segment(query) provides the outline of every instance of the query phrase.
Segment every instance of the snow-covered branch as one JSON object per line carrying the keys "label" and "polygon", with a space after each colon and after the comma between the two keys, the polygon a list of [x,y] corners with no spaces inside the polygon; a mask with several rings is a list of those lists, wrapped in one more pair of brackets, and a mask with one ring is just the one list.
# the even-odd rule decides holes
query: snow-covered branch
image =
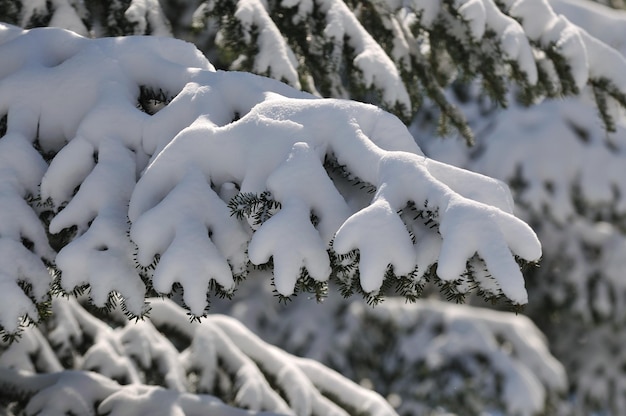
{"label": "snow-covered branch", "polygon": [[[238,69],[246,58],[254,63],[242,67],[255,72],[262,61],[262,72],[322,95],[374,101],[402,117],[410,116],[426,95],[439,106],[445,118],[471,142],[472,135],[462,114],[446,99],[443,89],[456,79],[481,78],[486,91],[500,104],[507,105],[511,79],[521,87],[521,96],[526,104],[536,103],[544,98],[576,94],[589,84],[594,87],[599,110],[609,130],[615,129],[614,108],[626,105],[626,61],[614,50],[552,10],[547,1],[531,0],[497,2],[492,0],[422,1],[376,1],[350,6],[339,0],[260,2],[249,0],[204,1],[200,14],[217,22],[219,46]],[[298,72],[300,82],[291,74]],[[267,42],[270,33],[274,42]],[[297,62],[291,55],[292,51],[298,58]]]}
{"label": "snow-covered branch", "polygon": [[[624,301],[626,290],[622,276],[624,267],[623,254],[626,244],[623,231],[626,214],[626,184],[623,180],[623,171],[626,160],[626,130],[619,123],[615,133],[608,135],[593,111],[593,104],[585,97],[543,103],[533,108],[514,106],[496,118],[480,121],[487,124],[477,146],[482,152],[468,152],[466,160],[458,165],[507,181],[514,188],[519,215],[533,224],[544,246],[544,257],[541,268],[534,271],[534,297],[548,299],[560,306],[569,305],[569,310],[588,322],[597,319],[621,320],[624,315]],[[451,142],[431,141],[423,144],[424,150],[432,157],[452,164],[451,156],[459,153],[454,148],[460,146]],[[567,161],[562,160],[563,149],[567,149]],[[472,109],[467,106],[464,110],[471,114]]]}
{"label": "snow-covered branch", "polygon": [[[429,140],[427,132],[415,130],[416,135],[425,139],[420,145],[430,157],[507,181],[513,187],[518,215],[532,224],[543,245],[542,265],[526,275],[531,302],[526,312],[538,322],[549,337],[552,350],[566,368],[575,401],[568,414],[584,415],[604,411],[619,414],[626,412],[624,397],[625,373],[614,365],[621,360],[618,345],[624,337],[619,328],[624,327],[626,288],[624,279],[626,240],[624,233],[626,213],[626,191],[623,172],[625,163],[626,135],[622,119],[617,120],[615,133],[608,133],[596,115],[589,87],[580,96],[556,101],[547,101],[529,108],[513,105],[504,112],[485,113],[479,97],[481,87],[474,85],[474,89],[463,91],[462,110],[468,115],[477,134],[477,147],[469,150],[450,141]],[[626,17],[625,12],[608,9],[588,1],[553,0],[549,3],[559,12],[594,36],[624,54],[624,32]],[[602,61],[594,61],[592,65],[602,65]]]}
{"label": "snow-covered branch", "polygon": [[[62,275],[54,284],[68,292],[87,285],[95,305],[105,306],[112,293],[120,293],[129,312],[141,315],[147,290],[169,293],[176,282],[184,291],[184,301],[195,316],[204,315],[210,288],[228,295],[252,265],[262,265],[272,259],[275,287],[282,296],[292,295],[299,284],[320,286],[332,276],[375,297],[386,279],[417,285],[424,278],[435,277],[431,266],[438,261],[436,277],[465,293],[473,281],[493,297],[502,294],[518,305],[527,302],[522,277],[514,256],[533,262],[542,254],[532,229],[513,216],[509,192],[500,182],[426,159],[400,120],[372,106],[348,101],[317,99],[269,79],[238,73],[216,72],[192,45],[170,39],[153,38],[87,39],[59,29],[22,30],[3,25],[0,55],[10,57],[0,67],[0,113],[7,116],[0,157],[9,160],[2,213],[30,202],[32,209],[21,209],[16,221],[3,221],[2,242],[8,247],[2,251],[7,314],[0,316],[3,327],[15,331],[18,315],[38,316],[27,296],[14,296],[20,280],[29,284],[23,288],[36,304],[44,300],[49,282],[44,266],[51,263]],[[233,216],[227,205],[236,195],[257,195],[267,191],[279,207],[257,224]],[[439,241],[436,252],[420,241]],[[474,270],[486,270],[485,279],[474,279]],[[364,191],[354,190],[353,184],[363,184]]]}
{"label": "snow-covered branch", "polygon": [[400,414],[415,415],[428,414],[438,406],[459,414],[479,414],[488,408],[495,413],[522,415],[534,415],[556,404],[567,385],[564,369],[548,351],[544,337],[527,317],[435,301],[418,300],[415,304],[407,304],[401,299],[389,299],[372,309],[358,300],[349,302],[331,294],[324,302],[323,308],[303,298],[297,298],[286,306],[268,304],[272,292],[247,283],[241,289],[255,296],[246,297],[246,302],[231,302],[215,305],[216,309],[229,313],[273,344],[322,362],[354,380],[372,384],[375,390],[386,396],[393,403],[393,397],[400,397],[402,401],[395,404]]}
{"label": "snow-covered branch", "polygon": [[[396,415],[390,404],[377,394],[352,382],[318,362],[293,356],[260,340],[238,321],[223,315],[212,315],[201,322],[190,322],[187,312],[169,300],[150,299],[152,310],[142,322],[129,321],[118,308],[102,320],[100,311],[89,312],[74,299],[54,298],[54,316],[44,325],[24,329],[20,342],[0,345],[0,395],[5,405],[23,407],[27,414],[90,413],[128,414],[130,408],[137,414],[168,414],[179,411],[189,414],[199,409],[227,415],[244,415],[240,407],[264,414],[325,415]],[[541,335],[527,318],[431,301],[408,305],[398,298],[373,309],[356,302],[346,305],[334,298],[317,316],[330,324],[324,325],[301,318],[311,316],[311,303],[301,302],[277,319],[260,295],[255,302],[247,302],[246,315],[239,317],[258,330],[265,325],[264,331],[273,341],[327,363],[356,380],[370,379],[389,397],[400,395],[403,400],[397,410],[403,414],[421,414],[433,403],[458,403],[448,409],[473,412],[489,406],[515,415],[533,415],[564,390],[565,377],[562,368],[549,353]],[[472,386],[458,390],[461,382]],[[367,326],[368,336],[363,337],[363,325]],[[389,331],[405,335],[394,338]],[[372,358],[379,364],[372,367]],[[472,395],[470,402],[464,394]]]}
{"label": "snow-covered branch", "polygon": [[594,87],[598,108],[607,128],[615,129],[615,109],[626,105],[626,62],[618,53],[555,11],[546,0],[496,1],[492,0],[380,1],[350,4],[340,0],[290,1],[228,0],[208,0],[181,10],[181,4],[164,0],[134,0],[125,5],[115,2],[97,8],[64,0],[48,2],[28,2],[18,10],[0,12],[0,18],[25,27],[33,27],[50,20],[50,25],[76,30],[79,34],[112,35],[143,34],[169,35],[171,18],[175,33],[186,39],[193,39],[207,53],[219,56],[220,64],[232,69],[249,71],[275,78],[322,96],[363,100],[381,105],[407,121],[420,106],[425,95],[437,105],[442,113],[442,126],[451,124],[470,142],[473,137],[464,116],[446,97],[443,89],[457,79],[481,78],[486,91],[500,104],[506,105],[513,82],[520,87],[520,96],[526,104],[538,103],[542,98],[578,94],[587,84]]}
{"label": "snow-covered branch", "polygon": [[[168,300],[152,299],[150,318],[138,323],[129,322],[120,312],[107,324],[85,310],[73,299],[56,298],[53,302],[55,316],[43,327],[26,329],[20,342],[4,346],[0,361],[0,384],[3,398],[25,407],[26,414],[56,414],[63,413],[86,414],[94,412],[112,414],[193,414],[197,412],[228,415],[260,414],[309,415],[318,414],[344,416],[355,413],[392,416],[396,414],[382,397],[355,384],[320,364],[297,358],[263,342],[235,320],[225,316],[213,315],[202,322],[190,322],[185,310]],[[255,411],[249,413],[234,407]]]}

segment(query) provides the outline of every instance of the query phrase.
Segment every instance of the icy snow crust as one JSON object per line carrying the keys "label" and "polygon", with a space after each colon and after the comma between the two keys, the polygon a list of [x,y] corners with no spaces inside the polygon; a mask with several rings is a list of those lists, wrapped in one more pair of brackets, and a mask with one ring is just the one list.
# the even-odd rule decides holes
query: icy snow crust
{"label": "icy snow crust", "polygon": [[[32,300],[42,301],[51,281],[44,265],[55,263],[64,291],[89,284],[94,304],[104,306],[111,291],[121,293],[130,312],[141,314],[148,284],[161,293],[169,293],[175,281],[183,285],[185,302],[194,315],[202,315],[207,307],[207,291],[215,282],[226,292],[235,289],[235,276],[245,274],[251,263],[257,265],[273,259],[275,287],[281,295],[291,295],[303,266],[314,280],[326,281],[332,272],[328,249],[340,254],[360,251],[360,286],[367,292],[378,291],[389,266],[396,275],[411,275],[418,281],[436,261],[438,276],[445,281],[459,280],[476,254],[486,262],[485,289],[499,293],[520,304],[527,302],[522,276],[513,255],[535,262],[542,253],[534,231],[512,214],[511,194],[501,182],[425,158],[404,126],[397,118],[372,106],[349,101],[317,99],[272,80],[243,73],[217,71],[192,45],[174,39],[135,37],[90,40],[60,29],[22,30],[2,24],[0,32],[0,112],[7,115],[6,133],[0,141],[1,176],[0,211],[8,220],[0,222],[0,322],[8,331],[17,329],[19,315],[38,317]],[[267,190],[282,206],[268,221],[253,227],[231,215],[226,202],[236,191],[257,194]],[[437,211],[438,230],[432,230],[397,214],[410,202]],[[153,116],[136,108],[141,86],[164,94],[170,102]],[[353,200],[354,191],[338,185],[356,178],[374,187],[375,193],[360,204]],[[331,156],[347,175],[332,179],[323,162]],[[45,232],[65,238],[54,254]],[[53,214],[47,231],[36,215],[51,210]],[[32,284],[31,299],[18,288],[18,280]],[[312,213],[320,220],[312,223]]]}

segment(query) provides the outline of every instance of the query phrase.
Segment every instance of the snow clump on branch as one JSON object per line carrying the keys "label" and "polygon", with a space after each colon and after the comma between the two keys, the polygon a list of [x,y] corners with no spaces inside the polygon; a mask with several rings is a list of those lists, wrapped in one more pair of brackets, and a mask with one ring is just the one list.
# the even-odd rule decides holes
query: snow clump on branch
{"label": "snow clump on branch", "polygon": [[146,293],[168,293],[180,287],[186,305],[194,316],[202,316],[208,306],[207,292],[230,295],[239,279],[255,266],[273,265],[275,287],[281,296],[289,296],[300,288],[322,287],[330,277],[369,296],[377,295],[389,281],[417,288],[423,279],[436,278],[463,295],[475,282],[481,291],[522,304],[528,300],[517,260],[537,261],[542,253],[536,236],[527,225],[512,215],[510,192],[501,182],[425,158],[404,125],[395,117],[375,107],[351,101],[319,99],[272,80],[248,74],[218,71],[190,44],[173,39],[132,37],[90,40],[60,29],[35,29],[28,31],[2,24],[0,34],[0,108],[6,126],[0,145],[0,158],[10,161],[0,173],[5,189],[0,200],[1,212],[14,211],[13,220],[0,222],[2,305],[1,325],[8,331],[16,331],[20,314],[39,319],[35,307],[45,300],[51,280],[45,267],[59,272],[53,287],[68,292],[89,288],[94,304],[103,308],[117,292],[129,314],[142,315]]}

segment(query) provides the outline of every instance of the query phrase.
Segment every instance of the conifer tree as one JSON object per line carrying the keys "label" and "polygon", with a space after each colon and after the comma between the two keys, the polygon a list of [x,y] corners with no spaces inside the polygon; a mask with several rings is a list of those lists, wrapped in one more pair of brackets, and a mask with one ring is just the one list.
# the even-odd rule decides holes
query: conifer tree
{"label": "conifer tree", "polygon": [[[626,374],[620,364],[625,361],[619,346],[624,336],[623,285],[624,223],[623,206],[624,129],[623,120],[619,122],[615,132],[608,132],[593,115],[592,90],[586,90],[580,97],[542,103],[530,108],[515,105],[502,113],[484,105],[478,88],[463,89],[464,100],[459,102],[465,113],[477,115],[470,121],[476,131],[481,131],[474,149],[429,139],[427,132],[419,132],[421,148],[432,157],[507,181],[511,186],[519,214],[529,222],[538,233],[544,250],[541,267],[529,270],[526,280],[531,301],[525,311],[546,334],[553,352],[565,366],[569,377],[572,402],[567,414],[586,415],[596,412],[620,414],[626,411],[624,397]],[[624,13],[600,8],[590,2],[553,1],[554,9],[580,25],[592,35],[617,48],[624,55],[622,42],[626,19]]]}
{"label": "conifer tree", "polygon": [[[413,2],[409,5],[392,2],[264,2],[248,1],[169,2],[109,1],[98,5],[61,0],[44,3],[21,2],[2,8],[0,19],[25,27],[62,26],[93,37],[132,34],[174,35],[195,42],[219,67],[258,72],[318,95],[355,99],[376,103],[407,122],[436,114],[439,135],[455,129],[470,143],[475,139],[472,129],[447,88],[463,93],[460,82],[478,81],[481,93],[500,106],[535,103],[545,98],[576,94],[590,87],[606,129],[618,130],[618,104],[624,104],[623,58],[551,10],[545,2],[527,0],[519,2],[463,1]],[[36,179],[21,192],[44,223],[44,230],[62,236],[35,234],[18,235],[22,245],[62,272],[53,290],[89,294],[95,305],[113,310],[116,298],[129,315],[142,315],[144,295],[168,293],[173,274],[184,273],[177,253],[217,248],[227,261],[213,270],[216,276],[231,273],[233,283],[252,271],[234,248],[219,242],[221,232],[211,218],[206,239],[177,224],[175,214],[167,224],[162,221],[165,214],[179,211],[187,193],[207,193],[198,174],[183,175],[184,166],[195,165],[206,175],[237,176],[229,169],[214,171],[215,159],[203,167],[199,159],[189,159],[195,136],[192,128],[184,128],[207,108],[193,110],[189,118],[170,127],[169,122],[201,95],[194,89],[154,80],[137,86],[136,104],[141,111],[164,120],[149,132],[154,136],[141,146],[127,137],[122,144],[94,144],[90,138],[60,143],[68,128],[39,121],[36,148],[50,166],[38,165],[44,174],[39,194]],[[322,166],[334,183],[340,182],[363,189],[357,199],[365,202],[374,195],[369,221],[380,216],[375,209],[385,204],[398,211],[418,256],[413,271],[399,259],[385,270],[388,259],[378,259],[378,266],[365,262],[363,249],[345,255],[334,251],[339,236],[333,237],[333,227],[320,223],[320,207],[297,192],[298,205],[284,199],[295,191],[280,179],[314,161],[313,142],[290,142],[283,166],[270,175],[253,170],[232,181],[211,180],[210,187],[228,206],[229,214],[254,230],[258,242],[250,255],[274,271],[274,286],[282,299],[299,289],[323,298],[327,289],[318,272],[306,267],[294,278],[292,263],[276,257],[285,247],[266,248],[279,229],[299,215],[301,201],[307,202],[312,226],[319,231],[327,227],[323,243],[331,243],[328,258],[341,293],[362,292],[370,302],[377,303],[395,281],[397,292],[414,301],[427,281],[436,282],[448,298],[460,301],[472,288],[488,299],[506,298],[519,305],[526,299],[501,279],[468,247],[462,270],[451,273],[462,279],[442,279],[436,265],[441,236],[453,240],[444,230],[444,209],[432,194],[420,201],[408,200],[407,206],[390,204],[402,182],[393,185],[398,166],[389,168],[392,180],[378,179],[346,160],[339,149],[326,153]],[[479,388],[462,390],[470,397],[481,397],[471,410],[478,412],[488,406],[513,414],[548,413],[565,381],[558,369],[524,386],[531,392],[544,391],[525,403],[515,404],[501,387],[539,368],[523,353],[522,365],[531,370],[513,371],[521,365],[513,361],[499,368],[496,360],[487,360],[486,367],[499,376]],[[203,102],[211,109],[211,121],[219,128],[258,110],[250,120],[267,117],[274,122],[297,121],[309,135],[316,111],[289,112],[261,97],[269,91],[285,99],[308,100],[307,96],[277,86],[245,81],[246,89],[257,89],[257,96],[246,103],[231,103],[224,114],[209,105],[215,97],[237,87],[224,76],[224,81],[195,80],[213,86]],[[499,184],[429,161],[427,172],[469,201],[479,201],[506,213],[513,207]],[[123,205],[107,204],[114,193],[112,188],[100,198],[88,189],[104,182],[105,165],[131,151],[126,174],[143,169],[149,158],[158,155],[130,194],[129,227],[109,215]],[[399,131],[398,124],[366,107],[329,107],[335,112],[368,114],[356,119],[358,129],[341,131],[356,138],[361,131],[383,149],[417,152],[407,141],[387,142],[374,129],[362,127],[367,118],[379,120],[383,130]],[[131,251],[136,244],[139,272],[132,286],[100,279],[95,258],[120,259],[116,249]],[[197,316],[203,315],[208,304],[204,291],[194,291],[197,281],[181,281],[173,286],[173,294]],[[495,357],[512,346],[515,354],[527,347],[523,341],[507,341],[514,331],[497,329],[491,324],[476,325],[476,331],[491,331]],[[32,282],[20,286],[35,302],[39,313],[23,308],[35,320],[50,309],[42,289]],[[430,389],[414,397],[402,392],[406,412],[423,411]],[[461,373],[474,375],[482,357],[468,349],[458,353],[467,366]],[[220,295],[230,296],[230,280],[206,279],[206,286]],[[83,160],[84,177],[76,181],[64,167],[73,157]],[[343,241],[363,238],[359,227],[352,225]],[[249,185],[258,174],[273,184],[269,194],[262,183]],[[116,230],[105,243],[98,239],[99,229]],[[384,278],[362,277],[364,264]],[[6,137],[16,123],[31,123],[5,118]],[[460,178],[469,191],[455,188],[450,178]],[[178,239],[156,234],[158,227],[182,237]],[[169,147],[169,140],[181,129],[188,132]],[[435,368],[426,360],[417,362],[432,375]],[[533,260],[537,256],[519,253],[515,260]],[[197,57],[187,52],[184,59],[198,66]],[[80,213],[94,209],[100,213],[80,218]],[[80,265],[74,260],[81,256],[94,260]],[[459,397],[444,397],[450,411],[449,403],[460,402]],[[221,201],[206,198],[208,206],[221,206]],[[335,363],[335,367],[348,374],[351,367]],[[186,271],[208,265],[190,262]],[[222,217],[229,234],[236,228]],[[521,248],[504,236],[509,249]],[[161,187],[156,186],[172,175],[176,178]],[[459,370],[441,371],[444,379]],[[203,213],[184,212],[200,220]],[[442,353],[453,364],[455,354]],[[423,111],[433,102],[434,113]],[[123,237],[123,230],[130,232],[130,241]],[[235,400],[234,405],[255,407]],[[276,274],[277,268],[293,272]],[[544,363],[551,358],[539,355]],[[102,205],[90,206],[97,199]],[[41,268],[33,273],[43,276]]]}

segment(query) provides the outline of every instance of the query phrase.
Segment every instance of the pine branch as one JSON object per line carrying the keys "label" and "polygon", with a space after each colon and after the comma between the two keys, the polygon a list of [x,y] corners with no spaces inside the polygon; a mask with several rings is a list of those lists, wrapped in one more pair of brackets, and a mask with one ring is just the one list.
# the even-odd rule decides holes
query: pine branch
{"label": "pine branch", "polygon": [[251,218],[255,226],[259,226],[272,217],[276,211],[280,210],[281,206],[280,202],[273,199],[270,192],[264,191],[259,195],[252,193],[239,193],[229,201],[228,206],[231,212],[231,216],[235,216],[240,220]]}

